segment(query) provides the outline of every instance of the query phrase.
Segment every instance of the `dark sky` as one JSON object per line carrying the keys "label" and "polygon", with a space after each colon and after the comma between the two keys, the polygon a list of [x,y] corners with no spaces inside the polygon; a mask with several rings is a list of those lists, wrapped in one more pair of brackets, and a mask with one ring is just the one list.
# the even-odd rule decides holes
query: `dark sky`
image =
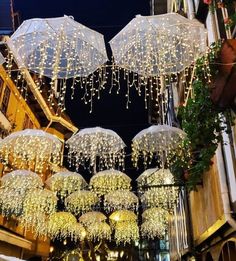
{"label": "dark sky", "polygon": [[[149,4],[149,0],[92,0],[94,1],[79,0],[15,0],[15,10],[19,11],[22,20],[33,18],[37,18],[56,17],[65,15],[72,15],[76,21],[81,23],[103,34],[107,43],[130,21],[136,14],[149,15],[150,9]],[[126,108],[126,84],[121,87],[121,92],[118,96],[115,91],[111,94],[108,93],[110,86],[107,86],[106,90],[102,93],[100,100],[95,102],[93,108],[93,113],[89,114],[89,105],[84,105],[80,98],[79,92],[78,97],[71,101],[67,99],[67,113],[76,126],[80,128],[99,126],[112,129],[120,135],[128,146],[127,153],[130,153],[130,144],[132,137],[144,128],[148,127],[148,111],[144,109],[144,97],[139,97],[134,90],[130,93],[132,102],[128,111]],[[107,44],[107,49],[109,55],[110,53],[110,46]]]}

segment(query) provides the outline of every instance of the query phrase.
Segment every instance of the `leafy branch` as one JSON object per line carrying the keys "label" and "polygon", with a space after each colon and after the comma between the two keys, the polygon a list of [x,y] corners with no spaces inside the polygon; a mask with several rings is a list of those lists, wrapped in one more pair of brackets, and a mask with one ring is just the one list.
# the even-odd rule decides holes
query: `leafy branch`
{"label": "leafy branch", "polygon": [[217,69],[214,65],[214,62],[217,57],[217,52],[219,49],[219,44],[215,44],[207,55],[199,59],[196,64],[196,76],[192,86],[193,90],[194,96],[188,99],[186,106],[180,107],[178,114],[182,128],[187,133],[187,138],[183,144],[184,157],[179,157],[173,165],[172,170],[177,180],[183,179],[187,180],[187,184],[190,189],[195,189],[197,184],[201,182],[203,173],[209,170],[213,163],[212,160],[219,142],[222,140],[221,131],[225,129],[223,122],[224,122],[224,117],[220,117],[220,110],[212,101],[210,97],[210,77],[217,75]]}

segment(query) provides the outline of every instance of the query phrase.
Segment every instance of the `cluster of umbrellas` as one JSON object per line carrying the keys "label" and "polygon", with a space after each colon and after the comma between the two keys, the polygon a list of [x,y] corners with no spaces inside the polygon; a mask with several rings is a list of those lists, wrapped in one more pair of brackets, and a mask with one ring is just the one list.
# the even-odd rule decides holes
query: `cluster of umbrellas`
{"label": "cluster of umbrellas", "polygon": [[[6,166],[10,165],[15,169],[28,169],[42,174],[49,170],[54,170],[55,167],[61,165],[62,157],[62,142],[53,135],[41,130],[31,129],[15,132],[4,138],[0,143],[0,156],[3,162]],[[124,169],[124,162],[125,154],[124,149],[126,145],[120,137],[112,130],[96,127],[83,129],[66,141],[66,146],[68,146],[68,161],[71,166],[75,166],[77,170],[82,166],[88,166],[95,174],[97,170],[116,168]],[[163,167],[168,167],[172,163],[175,154],[181,154],[181,144],[186,135],[183,131],[177,128],[166,125],[155,125],[143,130],[133,138],[132,149],[132,157],[134,166],[138,167],[138,161],[141,160],[146,167],[153,160],[155,164]]]}
{"label": "cluster of umbrellas", "polygon": [[[174,186],[174,178],[170,171],[163,167],[170,164],[173,151],[177,149],[185,135],[181,130],[168,126],[153,126],[139,133],[133,140],[134,157],[143,157],[144,162],[153,159],[163,168],[147,169],[137,180],[138,194],[132,193],[131,178],[119,170],[112,168],[118,162],[118,166],[124,164],[124,149],[125,145],[120,137],[112,131],[100,128],[92,128],[83,130],[74,135],[66,142],[69,147],[69,156],[71,164],[75,163],[76,168],[89,160],[91,167],[106,169],[94,173],[88,185],[80,174],[67,171],[57,172],[48,178],[44,175],[50,170],[54,172],[55,166],[59,166],[61,162],[62,143],[55,136],[40,130],[33,129],[12,133],[0,142],[0,155],[4,165],[19,169],[4,175],[1,180],[0,193],[0,208],[2,215],[13,216],[27,229],[33,230],[36,236],[64,239],[68,237],[75,241],[84,239],[97,240],[114,238],[117,244],[124,243],[129,243],[138,239],[140,234],[144,237],[151,238],[163,236],[167,229],[168,216],[172,211],[178,197],[178,188]],[[137,213],[143,209],[142,224],[139,230]],[[58,206],[63,205],[63,212]],[[157,138],[161,142],[158,146]],[[159,223],[158,227],[153,224]]]}
{"label": "cluster of umbrellas", "polygon": [[[155,188],[151,188],[147,191],[140,190],[141,195],[140,200],[131,190],[131,179],[124,173],[113,169],[99,172],[92,177],[88,185],[84,179],[80,174],[67,171],[55,173],[43,183],[39,175],[33,172],[25,170],[19,170],[13,171],[3,176],[1,180],[0,193],[0,210],[2,215],[16,218],[25,229],[33,231],[36,236],[47,237],[51,239],[65,239],[69,238],[73,241],[77,241],[87,239],[91,241],[110,240],[113,238],[117,244],[124,244],[134,242],[138,240],[140,235],[147,238],[163,237],[167,231],[169,213],[173,210],[173,206],[177,201],[178,193],[178,189],[175,188],[170,191],[166,191],[164,197]],[[145,171],[137,180],[138,186],[147,185],[153,185],[170,184],[173,178],[172,174],[167,170],[150,169],[149,171]],[[138,215],[140,201],[143,212],[142,217],[142,224],[139,230],[137,213]],[[63,211],[58,208],[58,202],[60,199],[60,207],[63,203]]]}
{"label": "cluster of umbrellas", "polygon": [[[38,74],[37,88],[42,88],[42,80],[44,76],[51,78],[51,99],[54,95],[59,98],[59,106],[64,109],[65,103],[66,83],[68,79],[73,79],[71,84],[73,93],[76,84],[80,84],[85,91],[83,99],[92,104],[93,98],[96,94],[100,97],[100,90],[103,89],[107,81],[106,70],[106,66],[107,57],[103,35],[77,22],[70,16],[42,19],[37,18],[24,21],[21,25],[11,37],[7,43],[12,53],[15,58],[20,69],[26,68],[31,71]],[[176,13],[168,13],[168,14],[153,16],[144,16],[138,15],[111,40],[110,43],[114,58],[112,77],[113,82],[119,83],[120,69],[124,70],[124,76],[129,87],[134,86],[140,94],[143,87],[145,91],[145,98],[152,97],[152,93],[156,91],[161,95],[163,91],[163,82],[162,77],[177,74],[195,62],[197,58],[206,51],[206,31],[203,25],[194,20],[190,20]],[[11,58],[8,62],[8,69],[11,70],[12,64]]]}

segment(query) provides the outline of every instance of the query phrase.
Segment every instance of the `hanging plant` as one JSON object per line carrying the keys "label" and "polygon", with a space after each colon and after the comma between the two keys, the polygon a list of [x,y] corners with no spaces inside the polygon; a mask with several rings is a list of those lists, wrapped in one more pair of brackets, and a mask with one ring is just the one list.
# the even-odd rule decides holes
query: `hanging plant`
{"label": "hanging plant", "polygon": [[217,67],[215,66],[215,62],[220,44],[214,44],[207,55],[197,60],[196,64],[195,79],[192,86],[194,95],[188,99],[186,106],[179,107],[178,117],[180,120],[181,125],[183,129],[187,134],[187,138],[182,145],[185,149],[185,155],[184,160],[179,158],[172,167],[172,172],[178,180],[187,180],[187,184],[190,189],[193,189],[201,182],[203,173],[209,170],[211,165],[213,164],[212,160],[219,142],[222,140],[221,131],[225,129],[224,115],[220,116],[220,108],[213,103],[210,97],[210,90],[211,78],[217,74]]}

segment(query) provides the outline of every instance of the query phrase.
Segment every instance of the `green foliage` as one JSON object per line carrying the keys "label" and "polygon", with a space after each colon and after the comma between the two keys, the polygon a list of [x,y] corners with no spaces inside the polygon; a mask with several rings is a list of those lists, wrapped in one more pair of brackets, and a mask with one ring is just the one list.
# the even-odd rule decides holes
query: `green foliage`
{"label": "green foliage", "polygon": [[208,55],[198,60],[196,66],[196,78],[193,83],[193,89],[194,97],[188,99],[186,106],[180,108],[178,115],[183,129],[187,134],[187,138],[184,142],[183,146],[185,153],[184,157],[177,159],[173,166],[172,170],[175,176],[178,180],[187,179],[187,184],[190,189],[195,189],[197,184],[201,182],[203,173],[209,170],[212,163],[212,158],[214,155],[217,148],[218,144],[222,139],[220,132],[224,129],[223,118],[219,116],[220,111],[218,107],[214,105],[210,97],[209,77],[216,74],[217,70],[212,66],[210,67],[206,64],[212,64],[215,59],[219,45],[214,45]]}

